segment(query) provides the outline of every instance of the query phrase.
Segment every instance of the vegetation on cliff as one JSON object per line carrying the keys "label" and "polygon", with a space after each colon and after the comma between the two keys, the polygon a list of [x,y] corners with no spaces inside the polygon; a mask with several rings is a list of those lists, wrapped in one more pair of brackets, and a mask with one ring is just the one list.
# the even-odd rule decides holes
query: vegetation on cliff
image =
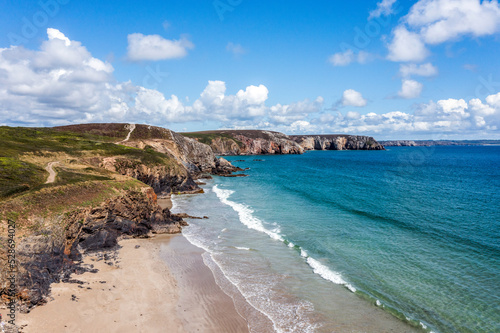
{"label": "vegetation on cliff", "polygon": [[[82,271],[79,262],[82,251],[106,249],[115,246],[119,237],[146,237],[153,233],[168,233],[179,232],[184,221],[158,206],[156,193],[200,191],[186,167],[175,154],[147,145],[140,147],[139,140],[155,139],[174,146],[170,130],[139,126],[133,134],[127,124],[88,125],[54,128],[24,128],[0,127],[0,264],[6,267],[7,253],[7,222],[10,218],[16,222],[16,240],[18,271],[18,283],[15,297],[25,310],[33,306],[44,303],[53,282],[67,279],[70,273]],[[7,300],[7,274],[3,269],[0,273],[0,296]],[[48,170],[56,172],[55,181],[47,183],[49,174]],[[217,161],[212,161],[215,168]]]}

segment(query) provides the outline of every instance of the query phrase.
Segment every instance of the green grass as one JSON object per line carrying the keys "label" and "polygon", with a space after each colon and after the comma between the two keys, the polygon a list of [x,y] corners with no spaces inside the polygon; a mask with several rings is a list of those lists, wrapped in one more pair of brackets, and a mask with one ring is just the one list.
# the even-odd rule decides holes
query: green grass
{"label": "green grass", "polygon": [[49,128],[27,128],[17,127],[17,128],[2,126],[0,129],[0,157],[16,157],[21,154],[29,152],[43,156],[49,153],[55,153],[60,152],[75,156],[81,156],[86,152],[94,152],[99,155],[110,156],[123,155],[138,159],[145,163],[162,164],[163,160],[168,157],[164,154],[157,152],[152,149],[145,150],[121,145],[110,142],[108,137],[98,136],[87,134],[56,131]]}
{"label": "green grass", "polygon": [[205,144],[210,145],[214,139],[219,138],[228,139],[233,141],[238,144],[239,148],[240,147],[244,146],[242,142],[236,139],[231,135],[227,133],[215,132],[191,132],[187,133],[181,133],[182,135],[187,137],[196,139],[200,142]]}
{"label": "green grass", "polygon": [[[41,166],[19,160],[23,154],[30,153],[36,156],[49,157],[53,154],[62,153],[75,157],[75,162],[81,156],[120,156],[133,161],[147,165],[165,165],[171,168],[176,165],[172,158],[149,147],[142,149],[112,143],[113,138],[89,133],[78,133],[56,130],[49,128],[32,128],[0,126],[0,200],[34,189],[40,189],[49,174]],[[58,184],[81,182],[88,180],[99,180],[101,176],[85,175],[85,170],[79,173],[64,171],[58,177]]]}
{"label": "green grass", "polygon": [[42,168],[31,163],[21,161],[12,157],[0,157],[0,198],[2,198],[17,194],[39,186],[44,183],[47,172]]}
{"label": "green grass", "polygon": [[98,175],[92,174],[82,173],[71,171],[61,168],[55,168],[57,175],[55,183],[56,185],[63,184],[74,184],[80,182],[95,180],[111,180],[114,179],[109,177]]}

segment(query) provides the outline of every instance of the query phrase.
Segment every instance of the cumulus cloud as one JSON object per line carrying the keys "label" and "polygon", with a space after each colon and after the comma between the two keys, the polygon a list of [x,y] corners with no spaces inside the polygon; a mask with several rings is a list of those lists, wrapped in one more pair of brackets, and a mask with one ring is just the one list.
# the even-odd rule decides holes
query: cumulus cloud
{"label": "cumulus cloud", "polygon": [[423,61],[430,54],[426,47],[419,34],[409,31],[403,26],[398,26],[393,33],[393,40],[388,46],[389,53],[388,58],[389,60],[393,61],[410,62],[408,61],[417,62]]}
{"label": "cumulus cloud", "polygon": [[430,63],[420,64],[422,65],[414,64],[404,64],[400,65],[400,74],[401,76],[406,78],[415,75],[427,77],[433,76],[437,75],[438,71],[437,68]]}
{"label": "cumulus cloud", "polygon": [[394,3],[398,0],[383,0],[378,3],[377,2],[377,7],[375,10],[371,11],[368,20],[375,18],[382,16],[382,15],[387,16],[393,13],[393,7]]}
{"label": "cumulus cloud", "polygon": [[55,39],[59,39],[64,41],[66,46],[69,46],[71,43],[71,41],[62,33],[58,30],[53,28],[48,28],[47,31],[47,33],[49,40]]}
{"label": "cumulus cloud", "polygon": [[374,59],[374,55],[364,51],[361,51],[356,54],[351,50],[347,50],[345,51],[336,53],[330,56],[328,60],[332,65],[337,66],[346,66],[354,62],[361,63],[359,64],[364,64]]}
{"label": "cumulus cloud", "polygon": [[[113,75],[113,66],[92,56],[80,42],[71,40],[59,31],[51,30],[49,39],[43,42],[38,50],[29,50],[21,46],[0,49],[0,124],[27,126],[49,126],[93,122],[135,122],[181,129],[191,122],[212,122],[226,128],[257,128],[282,131],[286,133],[345,133],[374,135],[378,138],[400,138],[420,136],[427,138],[437,133],[458,137],[479,137],[500,138],[500,93],[487,96],[484,100],[472,99],[468,102],[460,99],[446,99],[419,105],[413,113],[398,111],[383,113],[370,112],[366,114],[350,111],[344,114],[324,109],[323,97],[267,106],[270,91],[263,85],[254,85],[229,93],[224,81],[209,81],[197,99],[190,103],[172,94],[167,95],[159,91],[135,85],[130,82],[117,82]],[[366,105],[366,101],[360,93],[351,89],[344,92],[343,98],[345,105],[356,106]]]}
{"label": "cumulus cloud", "polygon": [[194,44],[184,37],[178,40],[169,40],[157,35],[144,35],[140,33],[128,34],[128,56],[129,60],[133,61],[150,60],[155,61],[160,60],[182,58],[186,56],[189,49],[194,49]]}
{"label": "cumulus cloud", "polygon": [[367,100],[363,98],[362,94],[352,89],[347,89],[349,90],[345,90],[342,97],[341,102],[343,106],[350,106],[363,107],[367,105]]}
{"label": "cumulus cloud", "polygon": [[477,37],[494,34],[500,30],[500,9],[498,1],[460,0],[420,0],[411,9],[406,19],[408,25],[418,30],[424,41],[429,44],[439,44],[466,35]]}
{"label": "cumulus cloud", "polygon": [[394,29],[392,41],[388,45],[389,52],[388,59],[394,61],[423,61],[429,53],[425,45],[434,45],[458,39],[464,36],[478,37],[495,34],[500,31],[500,7],[498,1],[462,0],[421,0],[414,4],[399,26]]}
{"label": "cumulus cloud", "polygon": [[399,97],[407,99],[411,99],[419,97],[423,88],[422,84],[416,81],[408,79],[404,79],[402,82],[402,87],[398,94]]}
{"label": "cumulus cloud", "polygon": [[324,99],[320,96],[313,101],[306,99],[302,101],[297,102],[285,105],[277,104],[271,107],[269,111],[269,120],[274,124],[280,124],[278,125],[294,123],[299,124],[303,127],[305,119],[311,114],[319,113],[323,107]]}
{"label": "cumulus cloud", "polygon": [[236,56],[239,56],[244,54],[247,53],[247,50],[243,48],[240,44],[235,44],[231,42],[229,42],[226,47],[226,51],[230,52],[231,53]]}
{"label": "cumulus cloud", "polygon": [[[345,114],[324,114],[310,121],[306,131],[310,133],[353,133],[373,135],[377,138],[444,138],[476,138],[480,136],[484,138],[500,138],[500,93],[486,97],[485,103],[478,99],[472,99],[468,103],[462,99],[451,99],[419,104],[413,114],[399,111],[395,111],[379,114],[372,112],[365,114],[350,111]],[[287,126],[287,130],[292,130],[291,126]]]}

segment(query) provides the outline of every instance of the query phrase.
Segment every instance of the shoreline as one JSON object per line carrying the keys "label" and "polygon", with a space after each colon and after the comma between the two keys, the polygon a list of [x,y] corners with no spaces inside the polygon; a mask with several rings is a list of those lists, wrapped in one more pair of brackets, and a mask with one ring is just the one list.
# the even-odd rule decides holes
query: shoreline
{"label": "shoreline", "polygon": [[[371,301],[320,274],[308,263],[304,265],[304,257],[296,255],[295,251],[283,250],[281,242],[269,242],[264,255],[260,250],[259,242],[269,238],[262,232],[248,234],[248,227],[241,219],[240,213],[233,208],[229,208],[235,216],[230,219],[240,219],[234,226],[225,223],[217,223],[218,220],[224,221],[227,213],[216,214],[225,210],[213,203],[211,207],[216,207],[211,212],[204,207],[204,199],[199,197],[189,199],[187,205],[180,199],[174,203],[177,209],[197,216],[206,212],[214,220],[206,230],[202,226],[204,222],[196,220],[189,220],[191,230],[184,232],[184,238],[204,251],[207,257],[206,264],[212,271],[222,289],[235,300],[236,307],[241,310],[244,306],[251,307],[262,315],[258,319],[250,314],[242,311],[249,320],[250,327],[268,327],[270,331],[274,331],[273,326],[283,328],[289,324],[301,331],[330,332],[425,332],[423,328],[409,323]],[[272,274],[269,283],[261,286],[265,290],[261,293],[255,291],[251,285],[257,285],[260,278],[268,279]],[[209,258],[216,252],[219,262],[223,252],[227,262],[221,266]],[[228,276],[227,273],[233,271],[230,265],[243,264],[243,270]],[[197,234],[205,230],[207,235],[203,240],[194,237],[192,229]],[[262,255],[267,258],[263,265],[256,265]],[[220,236],[227,231],[226,227],[230,229],[233,237]],[[247,247],[238,247],[243,239],[251,242],[244,245]],[[268,297],[274,297],[274,299],[259,304],[259,301]],[[291,263],[293,268],[281,265],[283,261]],[[242,286],[248,278],[250,289]],[[296,317],[299,312],[304,316],[304,321]],[[214,241],[219,244],[217,248],[210,248]],[[321,296],[312,301],[311,295]],[[238,289],[236,297],[231,289]],[[263,322],[262,314],[266,317],[267,324]],[[216,239],[225,239],[221,245]],[[244,275],[248,276],[243,281],[239,277]],[[291,282],[295,274],[300,277]],[[214,236],[218,238],[210,240]],[[279,272],[289,272],[284,274]]]}
{"label": "shoreline", "polygon": [[[94,253],[86,255],[83,261],[85,265],[97,269],[97,273],[86,272],[80,275],[72,274],[71,279],[82,281],[77,283],[56,283],[51,286],[51,301],[44,305],[36,307],[28,314],[18,313],[16,324],[22,328],[21,332],[52,332],[56,333],[101,332],[189,332],[198,330],[202,332],[248,332],[247,323],[237,312],[230,297],[225,294],[216,283],[209,268],[204,265],[199,251],[193,251],[193,246],[181,234],[159,235],[151,239],[124,239],[119,242],[120,248],[116,251]],[[189,270],[182,275],[171,270],[172,258],[183,264],[189,263]],[[175,257],[162,254],[173,252],[172,244],[175,248]],[[189,276],[189,284],[183,281]]]}

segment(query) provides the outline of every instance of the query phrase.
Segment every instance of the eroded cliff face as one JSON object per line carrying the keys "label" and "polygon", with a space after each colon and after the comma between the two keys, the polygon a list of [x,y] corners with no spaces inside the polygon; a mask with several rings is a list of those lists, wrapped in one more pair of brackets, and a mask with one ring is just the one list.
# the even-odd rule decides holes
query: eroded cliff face
{"label": "eroded cliff face", "polygon": [[89,163],[113,172],[132,177],[152,187],[157,194],[162,195],[173,193],[198,193],[203,191],[194,181],[190,173],[180,165],[149,165],[129,159],[113,157],[95,158],[89,160]]}
{"label": "eroded cliff face", "polygon": [[299,136],[291,136],[291,138],[301,146],[305,150],[384,150],[385,148],[372,137],[366,136],[342,135],[303,135]]}
{"label": "eroded cliff face", "polygon": [[[181,218],[170,213],[169,209],[163,209],[158,205],[155,192],[150,188],[146,187],[139,191],[131,191],[121,196],[109,199],[96,207],[81,208],[66,214],[51,218],[54,221],[44,221],[45,228],[32,235],[22,238],[16,246],[16,256],[18,268],[16,298],[21,310],[27,311],[34,306],[46,303],[51,283],[63,281],[72,282],[69,278],[72,273],[82,273],[90,269],[80,265],[82,254],[88,251],[106,250],[115,248],[119,239],[126,237],[148,237],[158,233],[179,233],[182,226],[186,224]],[[2,271],[1,276],[2,285],[0,291],[3,299],[7,295],[6,286],[6,272]],[[4,254],[0,253],[0,258],[5,258]]]}
{"label": "eroded cliff face", "polygon": [[[163,128],[143,125],[117,124],[85,124],[62,127],[54,130],[60,131],[89,134],[76,144],[54,155],[54,160],[64,158],[66,165],[58,171],[63,181],[52,188],[33,191],[31,198],[36,198],[36,209],[24,211],[25,203],[32,205],[33,201],[24,201],[14,197],[2,203],[22,226],[23,238],[16,244],[18,265],[17,288],[15,297],[23,310],[45,303],[49,294],[51,282],[69,281],[71,273],[81,273],[90,269],[80,264],[82,254],[88,251],[98,251],[116,248],[119,239],[125,237],[149,237],[156,233],[178,233],[185,224],[181,217],[159,207],[157,201],[157,195],[173,193],[197,193],[203,191],[192,179],[209,174],[227,175],[240,169],[233,166],[226,160],[217,158],[210,146]],[[4,302],[8,301],[8,281],[5,271],[0,271],[0,295]],[[7,268],[7,253],[5,247],[0,247],[0,264]],[[6,239],[0,236],[1,243],[6,244]],[[84,194],[79,190],[89,188]],[[5,217],[2,210],[2,224]]]}
{"label": "eroded cliff face", "polygon": [[276,132],[256,130],[222,130],[206,132],[194,133],[188,134],[199,140],[205,139],[205,134],[209,139],[209,144],[213,151],[217,155],[250,155],[273,154],[299,154],[303,153],[303,149],[286,135],[282,133]]}
{"label": "eroded cliff face", "polygon": [[[129,140],[120,142],[120,144],[143,149],[150,147],[156,151],[166,154],[174,159],[187,170],[187,177],[197,178],[209,174],[224,174],[230,169],[226,164],[224,170],[220,169],[218,160],[212,148],[208,145],[191,138],[186,137],[170,130],[152,126],[140,125],[136,125],[136,129],[132,133]],[[188,180],[183,186],[189,186],[194,183]],[[232,171],[238,171],[238,168],[233,167]],[[189,189],[180,190],[183,191],[189,191]]]}

